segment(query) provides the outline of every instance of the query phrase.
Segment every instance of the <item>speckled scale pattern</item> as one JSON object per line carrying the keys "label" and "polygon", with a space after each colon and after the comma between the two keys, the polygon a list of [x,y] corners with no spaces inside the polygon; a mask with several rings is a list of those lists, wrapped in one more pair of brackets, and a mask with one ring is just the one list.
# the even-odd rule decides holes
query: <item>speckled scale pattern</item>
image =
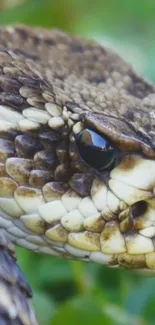
{"label": "speckled scale pattern", "polygon": [[[155,96],[155,89],[153,85],[134,72],[132,68],[113,52],[93,42],[70,36],[57,30],[49,31],[42,29],[23,26],[6,26],[0,28],[0,209],[0,226],[6,230],[10,239],[17,244],[37,252],[57,256],[91,261],[107,265],[131,268],[155,269],[155,150],[154,146]],[[82,160],[78,152],[75,139],[77,134],[85,127],[90,127],[106,136],[119,151],[114,168],[109,172],[98,172]],[[143,208],[139,209],[142,201]],[[137,210],[136,218],[133,214]]]}
{"label": "speckled scale pattern", "polygon": [[[154,98],[154,86],[145,81],[133,71],[131,67],[111,51],[100,46],[97,43],[69,36],[59,31],[49,31],[42,29],[33,29],[23,26],[16,27],[1,27],[0,34],[1,53],[0,56],[1,75],[0,82],[1,91],[0,100],[2,104],[9,105],[18,111],[23,110],[29,106],[49,111],[48,108],[53,103],[62,106],[66,105],[73,112],[78,113],[85,112],[84,118],[88,116],[88,112],[101,114],[103,119],[105,115],[114,117],[117,122],[118,127],[122,132],[127,126],[132,133],[132,136],[147,146],[146,150],[151,151],[150,147],[154,147],[154,116],[153,112],[155,99]],[[48,114],[40,112],[42,120],[44,115],[44,121],[48,120]],[[53,126],[55,120],[48,122]],[[123,121],[120,125],[120,116]]]}
{"label": "speckled scale pattern", "polygon": [[1,229],[0,232],[0,247],[1,245],[0,254],[0,289],[1,293],[0,302],[0,325],[38,325],[37,321],[34,315],[34,313],[30,305],[29,299],[31,298],[32,292],[28,284],[25,279],[21,270],[17,264],[13,247],[7,237],[6,232]]}

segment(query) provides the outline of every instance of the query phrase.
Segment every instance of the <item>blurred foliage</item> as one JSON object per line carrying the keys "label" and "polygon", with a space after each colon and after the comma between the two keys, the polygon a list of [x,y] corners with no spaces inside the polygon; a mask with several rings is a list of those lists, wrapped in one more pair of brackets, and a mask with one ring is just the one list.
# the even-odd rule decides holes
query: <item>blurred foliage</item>
{"label": "blurred foliage", "polygon": [[21,5],[28,0],[0,0],[0,9],[2,10],[9,9],[16,6]]}
{"label": "blurred foliage", "polygon": [[[63,323],[70,325],[83,325],[87,324],[92,325],[153,325],[155,317],[155,279],[124,270],[105,268],[101,265],[96,265],[92,263],[88,263],[65,261],[54,257],[38,255],[17,247],[17,255],[20,264],[34,290],[34,297],[33,301],[37,314],[40,325],[58,325]],[[155,26],[155,0],[115,0],[98,0],[94,1],[90,0],[28,0],[23,1],[19,0],[13,1],[0,0],[0,24],[24,23],[32,25],[39,25],[60,28],[69,32],[98,39],[100,42],[112,47],[126,59],[134,65],[136,69],[140,71],[151,80],[155,82],[155,66],[154,62],[155,52],[154,34]]]}

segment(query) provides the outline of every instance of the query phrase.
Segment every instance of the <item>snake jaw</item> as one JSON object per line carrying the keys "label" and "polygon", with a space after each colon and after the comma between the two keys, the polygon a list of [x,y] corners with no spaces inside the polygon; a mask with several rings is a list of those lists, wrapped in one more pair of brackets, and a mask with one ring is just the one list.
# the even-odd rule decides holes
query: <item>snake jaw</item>
{"label": "snake jaw", "polygon": [[[126,225],[127,229],[127,234],[125,234],[125,238],[127,250],[129,254],[143,254],[150,253],[154,251],[154,238],[155,234],[154,219],[155,221],[154,212],[154,195],[153,191],[154,187],[154,170],[155,164],[153,160],[148,160],[135,155],[131,156],[125,156],[117,167],[112,170],[111,175],[111,180],[109,181],[109,185],[112,191],[120,198],[129,205],[130,209],[127,213],[121,213],[120,218],[121,222],[120,225],[120,229],[122,229],[121,224],[123,220],[123,229]],[[150,169],[152,173],[150,175]],[[146,172],[144,173],[144,168]],[[122,184],[120,187],[120,183]]]}
{"label": "snake jaw", "polygon": [[[9,215],[13,218],[18,217],[21,221],[17,224],[20,228],[22,221],[24,225],[18,235],[23,236],[24,231],[27,233],[26,237],[33,241],[27,243],[27,239],[17,239],[16,243],[23,245],[30,249],[37,250],[55,255],[69,255],[98,262],[113,265],[121,265],[128,267],[146,267],[146,257],[144,262],[144,254],[149,254],[154,252],[154,218],[154,201],[153,196],[154,178],[150,176],[149,170],[154,168],[154,161],[145,159],[135,155],[128,156],[124,156],[119,165],[114,168],[110,174],[109,189],[103,180],[102,182],[99,178],[94,178],[91,188],[90,196],[83,198],[74,191],[70,189],[69,191],[62,187],[62,193],[54,197],[54,189],[57,194],[56,188],[45,185],[44,194],[48,198],[48,202],[46,202],[41,190],[22,186],[17,186],[17,183],[9,178],[1,178],[2,186],[2,193],[5,197],[0,199],[1,208]],[[16,158],[8,158],[7,163],[7,173],[11,174],[14,179],[25,166],[29,169],[32,165],[23,165],[13,164],[15,168],[13,175],[11,162]],[[147,207],[146,211],[142,211],[135,219],[131,212],[131,208],[138,202],[143,201],[147,202]],[[14,227],[10,227],[9,231],[12,237],[15,232]],[[11,190],[15,198],[10,198]],[[144,170],[148,171],[142,179]],[[15,209],[15,204],[18,208],[19,212]],[[45,237],[48,243],[44,244]],[[39,236],[43,239],[39,242]],[[20,163],[23,161],[18,158]]]}

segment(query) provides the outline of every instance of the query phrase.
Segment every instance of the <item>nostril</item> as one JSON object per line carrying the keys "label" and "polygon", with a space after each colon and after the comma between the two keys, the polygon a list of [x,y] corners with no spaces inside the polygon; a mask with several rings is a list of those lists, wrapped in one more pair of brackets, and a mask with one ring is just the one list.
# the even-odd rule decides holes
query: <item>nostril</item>
{"label": "nostril", "polygon": [[138,217],[142,215],[146,212],[147,208],[147,202],[143,200],[139,201],[133,204],[131,208],[132,208],[132,212],[133,218],[134,218]]}

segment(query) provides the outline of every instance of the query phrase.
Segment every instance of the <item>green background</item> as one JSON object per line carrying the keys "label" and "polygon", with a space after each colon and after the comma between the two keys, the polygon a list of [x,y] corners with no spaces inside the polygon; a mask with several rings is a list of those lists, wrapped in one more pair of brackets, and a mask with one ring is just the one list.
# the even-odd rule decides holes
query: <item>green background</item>
{"label": "green background", "polygon": [[[141,275],[123,270],[105,268],[101,265],[96,265],[92,263],[86,263],[66,261],[52,257],[38,255],[17,247],[17,255],[20,264],[34,290],[34,297],[33,302],[40,325],[56,325],[60,324],[75,325],[147,325],[151,325],[155,324],[155,278],[148,278],[144,275]],[[53,0],[0,0],[0,24],[10,24],[20,22],[32,25],[37,25],[60,28],[72,33],[96,39],[101,43],[105,44],[113,49],[127,60],[132,63],[136,70],[140,72],[155,83],[155,0],[97,0],[93,1],[89,0],[73,0],[67,1]]]}

